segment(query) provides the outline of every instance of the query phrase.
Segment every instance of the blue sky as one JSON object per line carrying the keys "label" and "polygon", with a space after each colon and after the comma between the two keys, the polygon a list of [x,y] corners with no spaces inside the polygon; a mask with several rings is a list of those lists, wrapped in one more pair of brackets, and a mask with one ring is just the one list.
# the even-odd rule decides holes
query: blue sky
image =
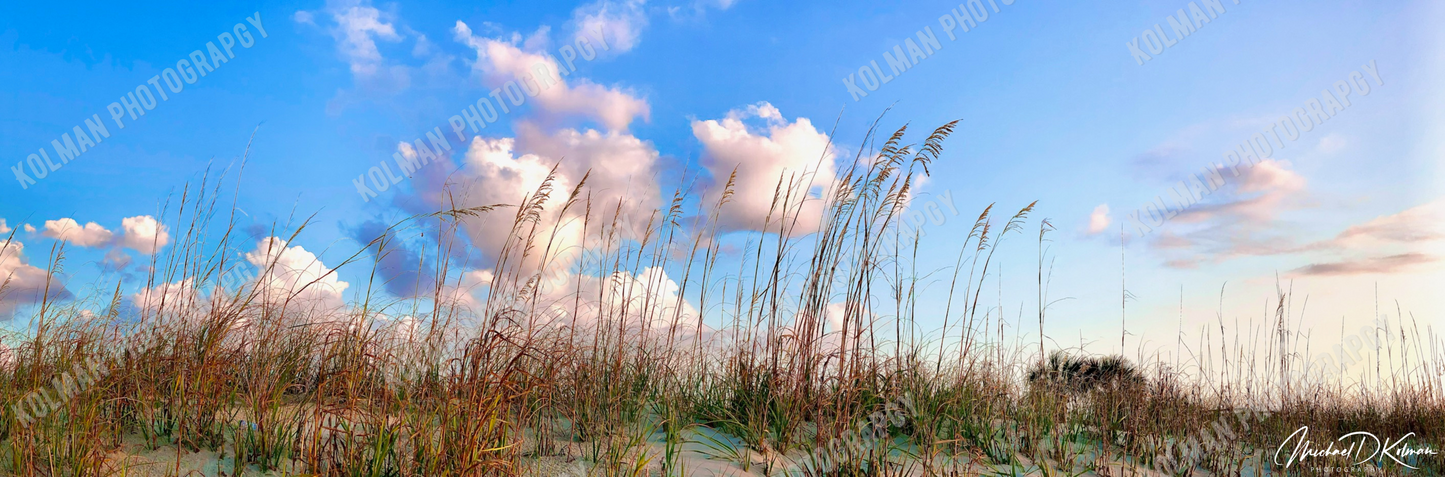
{"label": "blue sky", "polygon": [[[919,132],[958,118],[960,124],[915,202],[947,193],[961,214],[926,227],[925,253],[951,263],[976,214],[991,202],[1010,212],[1038,199],[1035,218],[1054,222],[1052,296],[1072,298],[1054,305],[1046,332],[1065,346],[1096,339],[1105,351],[1119,334],[1120,228],[1123,224],[1133,348],[1172,345],[1176,327],[1194,328],[1224,316],[1261,321],[1277,280],[1310,300],[1302,326],[1332,329],[1339,321],[1366,322],[1378,297],[1425,324],[1441,324],[1442,186],[1442,36],[1431,22],[1445,12],[1434,2],[1222,2],[1195,31],[1139,65],[1126,45],[1157,25],[1174,42],[1166,17],[1208,2],[1156,1],[1103,5],[997,0],[976,3],[988,17],[950,40],[940,19],[966,2],[807,2],[602,0],[586,2],[262,2],[245,5],[166,4],[142,9],[88,1],[63,10],[12,2],[0,9],[0,164],[12,168],[95,115],[108,124],[111,136],[26,188],[8,172],[0,189],[0,217],[24,247],[23,266],[44,267],[46,252],[58,237],[74,244],[64,278],[76,296],[121,285],[133,294],[146,284],[124,276],[149,260],[142,217],[165,219],[160,209],[206,171],[235,167],[255,131],[236,206],[255,224],[294,223],[315,213],[313,224],[296,243],[332,266],[356,250],[358,230],[423,210],[437,175],[463,170],[476,143],[450,136],[449,160],[366,201],[352,182],[434,127],[451,136],[449,120],[510,78],[499,54],[553,54],[599,25],[610,48],[566,77],[566,94],[528,102],[480,132],[485,142],[516,138],[507,158],[568,156],[582,168],[642,173],[609,175],[620,195],[665,197],[685,172],[716,180],[708,166],[739,164],[768,171],[769,164],[817,160],[808,140],[837,126],[834,146],[838,163],[852,157],[869,123],[891,106],[882,123],[890,131],[906,122]],[[1128,215],[1210,164],[1226,162],[1225,153],[1341,82],[1352,92],[1349,105],[1295,140],[1274,138],[1276,152],[1141,238]],[[226,32],[235,36],[241,24],[255,40],[213,71],[118,129],[106,107]],[[1002,247],[1003,313],[1011,322],[1034,313],[1036,244],[1023,233]],[[889,73],[885,54],[928,27],[941,47],[856,102],[843,80],[873,62]],[[84,238],[44,224],[66,218],[99,225],[108,235]],[[481,170],[463,176],[480,190],[505,192],[514,184]],[[748,155],[747,142],[775,145],[777,157]],[[355,294],[366,268],[339,271]],[[479,225],[467,233],[480,244],[490,232]],[[118,272],[115,253],[132,259]]]}

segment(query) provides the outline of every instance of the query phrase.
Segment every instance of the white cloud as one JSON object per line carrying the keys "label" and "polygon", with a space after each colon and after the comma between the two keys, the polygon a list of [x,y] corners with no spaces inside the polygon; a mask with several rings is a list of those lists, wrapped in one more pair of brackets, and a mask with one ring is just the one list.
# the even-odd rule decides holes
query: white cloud
{"label": "white cloud", "polygon": [[97,247],[109,244],[113,237],[112,232],[93,222],[88,223],[82,227],[72,218],[62,218],[57,220],[50,220],[45,222],[43,236],[69,242],[75,245],[83,247]]}
{"label": "white cloud", "polygon": [[7,319],[12,316],[17,307],[40,302],[48,290],[50,299],[55,300],[69,299],[72,295],[58,278],[52,278],[45,270],[29,265],[23,253],[24,244],[16,240],[0,240],[0,319]]}
{"label": "white cloud", "polygon": [[388,333],[393,338],[401,342],[408,343],[414,342],[419,338],[417,334],[420,322],[417,318],[410,315],[406,315],[395,319],[384,319],[382,331]]}
{"label": "white cloud", "polygon": [[131,296],[132,301],[136,307],[151,313],[163,310],[187,312],[193,311],[197,299],[197,295],[191,277],[178,282],[165,283],[149,288],[145,288]]}
{"label": "white cloud", "polygon": [[607,294],[611,308],[608,312],[609,322],[616,321],[619,316],[626,318],[628,322],[637,323],[649,329],[665,331],[671,328],[675,319],[679,330],[690,330],[696,328],[699,314],[696,308],[679,296],[680,287],[661,267],[648,267],[636,276],[626,272],[616,272],[608,283],[610,287]]}
{"label": "white cloud", "polygon": [[845,303],[841,302],[835,302],[827,305],[823,314],[830,331],[835,332],[839,332],[843,329],[845,314]]}
{"label": "white cloud", "polygon": [[376,45],[376,39],[394,42],[402,39],[392,24],[384,20],[381,12],[375,8],[354,2],[331,2],[328,9],[338,26],[333,32],[338,41],[338,49],[347,60],[353,73],[364,76],[375,74],[381,66],[383,59]]}
{"label": "white cloud", "polygon": [[[465,182],[460,183],[454,196],[462,203],[458,206],[472,207],[496,204],[519,204],[537,189],[547,177],[554,162],[535,154],[515,154],[516,140],[512,138],[488,139],[478,136],[473,138],[464,160]],[[466,230],[474,243],[493,256],[499,255],[511,232],[513,213],[500,212],[466,223]],[[544,224],[554,223],[556,213],[566,199],[564,195],[581,179],[559,171],[553,182],[554,192],[544,203]],[[440,206],[441,195],[433,197]]]}
{"label": "white cloud", "polygon": [[[620,204],[622,217],[648,217],[660,205],[659,192],[654,176],[660,156],[650,143],[624,133],[566,129],[549,133],[529,123],[520,123],[517,128],[519,137],[491,139],[474,137],[465,155],[462,170],[448,179],[454,184],[448,198],[436,191],[424,199],[434,206],[472,207],[496,204],[518,205],[537,190],[555,166],[551,195],[544,203],[539,223],[548,231],[535,237],[535,253],[522,266],[524,270],[535,270],[542,265],[534,261],[550,243],[551,258],[562,255],[562,263],[548,266],[567,267],[579,253],[585,236],[579,216],[585,212],[585,203],[580,202],[569,210],[566,216],[559,215],[569,195],[586,174],[588,180],[584,193],[590,196],[595,220],[609,220]],[[508,209],[464,222],[465,231],[475,244],[493,258],[501,253],[504,246],[526,246],[513,241],[508,245],[515,209]],[[561,224],[554,239],[551,229],[554,224]],[[401,145],[405,155],[410,147]]]}
{"label": "white cloud", "polygon": [[1090,235],[1097,234],[1105,230],[1111,222],[1109,212],[1109,208],[1107,204],[1101,204],[1094,209],[1089,218],[1088,232]]}
{"label": "white cloud", "polygon": [[32,225],[28,224],[24,224],[23,226],[23,230],[28,233],[34,233],[37,231],[36,230]]}
{"label": "white cloud", "polygon": [[[564,77],[558,63],[552,58],[535,51],[527,51],[518,46],[521,36],[515,35],[508,41],[476,36],[467,24],[458,20],[454,28],[456,39],[474,49],[478,55],[473,64],[474,71],[484,76],[489,86],[502,87],[509,81],[517,81],[518,85],[537,92],[536,96],[527,99],[542,112],[555,117],[568,116],[581,116],[593,118],[612,130],[624,130],[636,117],[649,118],[650,110],[647,102],[617,88],[608,88],[584,79],[570,76],[575,70]],[[502,101],[509,101],[502,94]]]}
{"label": "white cloud", "polygon": [[[717,182],[707,196],[708,203],[716,203],[722,192],[722,186],[736,167],[737,175],[734,195],[720,212],[719,219],[727,228],[758,230],[765,226],[764,221],[773,207],[774,195],[780,179],[794,184],[788,220],[796,215],[798,219],[797,231],[806,233],[818,227],[823,211],[823,201],[818,197],[827,197],[837,181],[835,160],[837,153],[829,144],[829,137],[815,128],[807,118],[798,118],[790,124],[772,104],[762,102],[742,110],[731,110],[723,120],[692,121],[693,133],[704,146],[702,164]],[[756,132],[743,122],[749,118],[763,119],[766,123],[766,132]],[[802,195],[810,198],[798,209],[797,203]]]}
{"label": "white cloud", "polygon": [[[560,214],[568,196],[588,172],[587,191],[591,195],[594,218],[616,211],[620,200],[622,217],[645,217],[658,206],[657,185],[651,180],[658,154],[651,145],[627,134],[569,130],[548,134],[524,123],[519,127],[521,139],[487,139],[475,136],[465,156],[464,170],[453,178],[459,184],[452,195],[459,207],[498,204],[518,204],[535,192],[556,165],[551,194],[544,204],[538,222],[549,232],[536,236],[532,254],[519,266],[528,273],[541,269],[540,253],[551,248],[551,267],[569,267],[584,245],[584,231],[578,216],[584,212],[585,204],[574,205],[565,216]],[[506,240],[512,237],[513,210],[497,212],[463,224],[468,237],[491,257],[500,256],[504,246],[521,247],[528,245]],[[533,148],[523,155],[513,151],[524,146]],[[432,198],[436,205],[442,205],[440,196]],[[552,224],[561,224],[553,237]]]}
{"label": "white cloud", "polygon": [[[575,324],[582,329],[589,329],[602,324],[609,326],[623,325],[634,338],[637,332],[647,329],[650,338],[665,337],[667,332],[675,329],[679,336],[688,336],[697,331],[700,314],[696,307],[680,296],[681,286],[660,267],[648,267],[636,274],[621,270],[609,273],[605,279],[585,274],[570,274],[559,280],[564,286],[547,290],[537,298],[535,308],[530,308],[538,324],[561,326]],[[492,306],[502,309],[529,309],[530,299],[513,302],[498,297]]]}
{"label": "white cloud", "polygon": [[333,25],[324,27],[335,40],[338,53],[347,64],[358,85],[371,90],[388,91],[399,91],[408,88],[411,82],[410,68],[387,60],[378,46],[378,41],[393,43],[400,42],[405,38],[392,15],[371,6],[369,0],[328,0],[326,7],[318,12],[298,11],[292,19],[300,24],[319,26],[318,17],[330,19]]}
{"label": "white cloud", "polygon": [[0,234],[8,234],[12,229],[6,225],[6,219],[0,218]]}
{"label": "white cloud", "polygon": [[320,261],[316,255],[299,246],[288,247],[285,241],[274,236],[258,241],[256,249],[245,254],[246,260],[261,271],[255,283],[264,303],[276,305],[284,303],[296,306],[321,310],[336,310],[344,306],[343,293],[350,284],[339,280],[337,274]]}
{"label": "white cloud", "polygon": [[[630,217],[644,217],[660,205],[659,190],[654,176],[659,168],[660,155],[651,143],[626,133],[568,129],[548,133],[529,123],[522,123],[517,126],[517,141],[519,148],[545,158],[547,164],[557,164],[560,173],[575,181],[588,174],[587,191],[591,193],[594,205],[614,206],[622,200],[623,214]],[[564,195],[571,189],[564,189],[559,195]]]}
{"label": "white cloud", "polygon": [[550,26],[545,25],[540,27],[530,35],[529,35],[522,42],[522,49],[526,51],[542,51],[547,49],[551,45],[550,34],[551,30]]}
{"label": "white cloud", "polygon": [[621,53],[631,50],[640,42],[641,30],[649,24],[645,9],[645,0],[599,0],[593,3],[579,7],[574,11],[572,20],[575,30],[573,37],[573,42],[589,41],[595,44],[599,41],[598,37],[599,31],[609,50]]}
{"label": "white cloud", "polygon": [[151,216],[136,216],[122,219],[123,234],[120,239],[120,245],[129,248],[133,249],[145,254],[152,254],[170,243],[170,238],[167,227]]}
{"label": "white cloud", "polygon": [[489,288],[494,275],[491,270],[471,270],[463,273],[457,280],[448,282],[441,292],[442,306],[451,307],[463,311],[475,313],[482,311],[482,302],[476,298],[476,293]]}
{"label": "white cloud", "polygon": [[0,369],[9,372],[14,365],[17,359],[16,355],[12,349],[3,343],[0,343]]}

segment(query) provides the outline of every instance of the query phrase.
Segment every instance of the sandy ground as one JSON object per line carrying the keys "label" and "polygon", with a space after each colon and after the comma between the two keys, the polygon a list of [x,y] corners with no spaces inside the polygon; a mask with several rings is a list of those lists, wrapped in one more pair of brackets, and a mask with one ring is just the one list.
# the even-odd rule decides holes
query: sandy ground
{"label": "sandy ground", "polygon": [[[210,477],[231,476],[233,460],[208,451],[182,453],[178,456],[174,447],[165,447],[148,451],[141,442],[128,442],[110,456],[115,467],[115,476],[206,476]],[[768,458],[756,452],[748,452],[746,470],[738,455],[717,456],[715,451],[701,444],[691,443],[685,445],[680,459],[685,475],[751,477],[802,475],[796,471],[788,472],[789,464],[802,461],[802,454]],[[524,467],[518,470],[519,475],[531,477],[590,477],[606,475],[588,456],[589,443],[572,442],[559,445],[554,455],[524,458]],[[1115,462],[1099,465],[1098,470],[1080,473],[1070,472],[1048,474],[1080,477],[1153,477],[1163,475],[1150,470]],[[966,465],[955,465],[959,475],[1026,476],[1045,476],[1042,472],[1028,472],[973,462]],[[645,466],[642,476],[662,476],[660,460],[666,449],[662,442],[649,442],[643,447],[652,462]],[[920,461],[899,458],[905,469],[899,476],[927,476]],[[251,468],[241,474],[248,476],[270,476],[305,475],[295,469],[264,472]]]}
{"label": "sandy ground", "polygon": [[[684,432],[678,460],[685,475],[710,476],[803,476],[798,467],[808,461],[805,452],[793,451],[786,455],[767,455],[745,450],[737,439],[705,429],[693,428]],[[108,456],[114,475],[148,477],[177,476],[233,476],[234,457],[209,451],[179,453],[172,445],[150,450],[140,438],[128,439]],[[516,470],[519,475],[542,477],[592,477],[606,474],[596,463],[606,458],[598,452],[605,447],[593,442],[569,442],[565,431],[557,431],[547,452],[539,452],[538,438],[530,433],[524,436],[520,451],[524,457],[522,467]],[[896,450],[892,453],[901,470],[898,476],[922,476],[941,473],[940,469],[954,469],[948,475],[1030,476],[1047,474],[1000,466],[992,466],[975,459],[964,462],[936,462],[933,472],[926,472],[921,460],[904,457],[904,452]],[[661,476],[666,447],[660,432],[631,450],[625,461],[648,460],[647,465],[641,467],[641,476]],[[1046,475],[1065,475],[1073,477],[1152,477],[1162,474],[1121,462],[1104,462],[1096,460],[1091,462],[1096,471],[1052,472]],[[244,469],[241,475],[252,476],[306,475],[300,465],[264,473],[256,468]],[[1027,459],[1021,458],[1025,468],[1034,467]],[[1082,457],[1075,462],[1090,462],[1089,457]],[[1050,462],[1048,467],[1059,469],[1057,463]]]}

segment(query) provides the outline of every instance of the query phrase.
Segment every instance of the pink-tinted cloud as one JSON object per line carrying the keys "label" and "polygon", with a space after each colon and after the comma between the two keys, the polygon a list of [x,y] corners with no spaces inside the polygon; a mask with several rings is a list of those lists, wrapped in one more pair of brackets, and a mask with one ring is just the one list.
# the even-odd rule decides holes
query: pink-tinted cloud
{"label": "pink-tinted cloud", "polygon": [[170,243],[170,238],[167,227],[157,221],[154,217],[148,216],[125,217],[122,221],[123,233],[119,240],[119,245],[136,250],[144,254],[152,254]]}
{"label": "pink-tinted cloud", "polygon": [[1108,227],[1111,222],[1109,206],[1106,204],[1101,204],[1094,209],[1090,215],[1087,230],[1090,235],[1101,233]]}
{"label": "pink-tinted cloud", "polygon": [[[790,222],[797,217],[797,232],[806,233],[817,229],[823,213],[823,202],[837,182],[836,150],[830,145],[828,136],[815,128],[807,118],[799,118],[789,123],[772,104],[762,102],[744,109],[731,111],[721,120],[692,121],[692,130],[704,147],[702,163],[717,183],[704,199],[709,203],[717,203],[724,185],[735,169],[737,174],[733,197],[719,212],[719,220],[724,227],[737,230],[763,230],[770,213],[775,221],[780,219],[780,213],[785,207],[789,209],[783,220]],[[749,127],[744,121],[751,118],[762,119],[766,126],[760,130]],[[775,204],[775,195],[790,195],[788,204]]]}
{"label": "pink-tinted cloud", "polygon": [[1290,167],[1290,162],[1266,159],[1252,167],[1242,169],[1238,178],[1226,178],[1232,186],[1222,201],[1197,204],[1183,211],[1173,220],[1188,223],[1206,223],[1212,221],[1230,222],[1265,223],[1272,221],[1300,194],[1307,188],[1307,181]]}
{"label": "pink-tinted cloud", "polygon": [[1157,234],[1151,245],[1166,255],[1165,265],[1172,268],[1194,268],[1205,263],[1216,263],[1244,256],[1271,255],[1299,251],[1299,246],[1292,235],[1281,230],[1280,214],[1296,206],[1307,189],[1307,180],[1290,168],[1287,161],[1265,160],[1252,167],[1240,169],[1239,177],[1229,177],[1229,171],[1224,172],[1228,184],[1211,196],[1219,199],[1198,203],[1183,210],[1172,220],[1180,225],[1178,232],[1167,231]]}
{"label": "pink-tinted cloud", "polygon": [[45,222],[43,236],[69,242],[75,245],[83,247],[99,247],[109,244],[113,237],[113,233],[93,221],[82,226],[72,218],[62,218],[57,220],[49,220]]}
{"label": "pink-tinted cloud", "polygon": [[0,242],[0,320],[8,320],[20,306],[38,303],[47,297],[53,301],[67,300],[74,297],[59,279],[50,275],[47,271],[29,264],[24,254],[24,245],[17,240],[7,239]]}
{"label": "pink-tinted cloud", "polygon": [[254,250],[245,254],[245,259],[261,272],[253,284],[258,290],[263,302],[274,305],[287,304],[293,307],[323,311],[332,311],[344,307],[343,293],[349,286],[348,282],[340,281],[335,271],[329,268],[314,254],[299,246],[288,246],[285,240],[275,237],[269,237],[258,242]]}
{"label": "pink-tinted cloud", "polygon": [[1349,227],[1332,240],[1316,246],[1322,248],[1347,248],[1386,243],[1405,244],[1412,244],[1445,239],[1445,199],[1438,199],[1395,214],[1380,216],[1367,222]]}
{"label": "pink-tinted cloud", "polygon": [[[474,49],[478,55],[473,64],[474,71],[483,77],[488,86],[502,88],[512,81],[530,97],[526,101],[533,103],[541,112],[550,117],[579,116],[595,119],[610,130],[625,130],[635,118],[649,119],[650,108],[647,102],[619,88],[609,88],[575,76],[575,68],[568,72],[566,65],[559,65],[555,59],[538,51],[525,51],[519,34],[506,41],[474,35],[472,30],[466,23],[458,21],[453,29],[456,39]],[[509,101],[504,94],[501,101]]]}
{"label": "pink-tinted cloud", "polygon": [[138,308],[148,313],[154,313],[163,309],[173,311],[180,310],[191,311],[196,304],[198,297],[192,279],[188,278],[178,282],[160,284],[150,288],[145,288],[131,296],[133,304]]}
{"label": "pink-tinted cloud", "polygon": [[1317,263],[1295,269],[1290,272],[1290,276],[1332,276],[1374,274],[1385,274],[1401,272],[1422,265],[1438,262],[1439,257],[1416,252],[1335,262]]}

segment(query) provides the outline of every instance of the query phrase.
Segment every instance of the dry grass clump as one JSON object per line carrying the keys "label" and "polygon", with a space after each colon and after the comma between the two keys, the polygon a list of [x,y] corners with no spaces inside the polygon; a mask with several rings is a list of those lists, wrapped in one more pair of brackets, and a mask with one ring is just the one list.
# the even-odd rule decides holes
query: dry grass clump
{"label": "dry grass clump", "polygon": [[[145,309],[130,308],[117,283],[111,296],[65,304],[44,302],[21,336],[9,337],[0,377],[0,475],[242,475],[246,474],[349,476],[534,475],[589,471],[594,475],[680,475],[737,472],[772,475],[957,475],[1096,472],[1111,475],[1168,460],[1173,468],[1250,476],[1270,469],[1260,456],[1301,424],[1328,431],[1416,432],[1422,443],[1445,439],[1445,405],[1438,381],[1445,364],[1433,335],[1399,334],[1404,365],[1392,369],[1388,386],[1345,388],[1339,380],[1271,386],[1282,369],[1303,364],[1297,349],[1204,343],[1199,348],[1220,353],[1169,364],[1057,352],[1047,357],[1003,338],[1003,322],[982,293],[997,249],[1027,223],[1033,203],[997,224],[991,204],[979,216],[950,269],[944,309],[917,307],[921,285],[916,237],[898,221],[918,178],[927,174],[954,122],[933,130],[918,148],[904,143],[906,127],[886,138],[873,156],[857,158],[822,199],[811,199],[807,171],[780,178],[765,233],[721,233],[716,219],[731,197],[731,178],[716,203],[706,204],[684,190],[649,217],[623,219],[621,203],[593,204],[583,179],[572,191],[553,191],[551,178],[514,205],[456,203],[439,212],[407,219],[387,231],[424,227],[433,239],[434,288],[405,299],[382,299],[375,269],[356,302],[329,308],[307,297],[325,276],[283,292],[258,284],[282,271],[275,260],[249,268],[233,250],[235,218],[214,225],[218,188],[187,189],[170,221],[188,225],[175,245],[153,261],[146,287],[183,282],[198,293],[166,295]],[[510,239],[497,251],[485,299],[474,304],[456,290],[463,280],[454,260],[467,245],[458,230],[470,221],[511,228]],[[879,439],[853,445],[858,429],[902,396],[911,402],[905,422],[879,425]],[[656,270],[677,273],[678,292],[703,312],[691,315],[655,287]],[[395,233],[372,240],[336,268],[396,250]],[[823,221],[816,231],[796,228],[804,200],[825,201]],[[589,238],[586,254],[554,247],[562,228],[576,226]],[[1234,427],[1228,444],[1183,446],[1195,439],[1222,421]],[[84,386],[63,386],[67,372],[96,361],[105,369]],[[549,285],[552,263],[570,263],[563,285]],[[258,279],[216,287],[240,267]],[[548,197],[566,192],[561,209],[547,212]],[[1422,458],[1414,464],[1439,473],[1441,462]],[[938,330],[920,330],[917,323],[944,323]],[[291,242],[307,227],[303,221],[285,240]]]}

